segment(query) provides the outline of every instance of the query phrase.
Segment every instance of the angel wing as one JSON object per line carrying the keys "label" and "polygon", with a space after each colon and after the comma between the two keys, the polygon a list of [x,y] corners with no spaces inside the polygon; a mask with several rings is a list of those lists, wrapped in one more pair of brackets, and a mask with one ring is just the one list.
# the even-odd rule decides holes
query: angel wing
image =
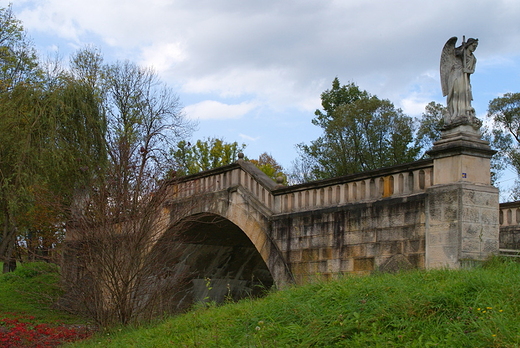
{"label": "angel wing", "polygon": [[455,54],[455,45],[457,41],[457,37],[451,37],[446,43],[443,48],[441,55],[440,64],[440,75],[442,91],[445,97],[449,92],[449,82],[450,76],[455,68],[457,64],[457,58]]}

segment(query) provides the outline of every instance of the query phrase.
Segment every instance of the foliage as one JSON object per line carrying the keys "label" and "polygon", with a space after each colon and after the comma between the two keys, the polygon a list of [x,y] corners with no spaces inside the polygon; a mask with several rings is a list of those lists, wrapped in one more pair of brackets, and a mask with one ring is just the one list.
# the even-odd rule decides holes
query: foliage
{"label": "foliage", "polygon": [[510,260],[493,260],[483,267],[471,270],[445,270],[417,271],[395,274],[376,274],[365,277],[348,277],[333,281],[317,283],[280,291],[258,300],[245,300],[238,303],[194,311],[167,320],[155,326],[112,332],[109,339],[101,337],[73,345],[77,347],[105,346],[110,347],[291,347],[430,347],[517,347],[520,343],[518,333],[520,302],[517,286],[520,279],[520,264]]}
{"label": "foliage", "polygon": [[248,161],[255,165],[264,173],[269,177],[275,181],[279,178],[282,178],[282,184],[287,184],[287,175],[283,173],[283,168],[271,155],[264,152],[260,155],[258,159],[252,159]]}
{"label": "foliage", "polygon": [[59,269],[55,264],[39,262],[33,263],[24,263],[13,272],[0,275],[0,347],[54,347],[67,342],[85,338],[91,335],[92,330],[79,319],[54,308],[56,302],[61,294]]}
{"label": "foliage", "polygon": [[412,118],[405,115],[390,102],[371,95],[366,91],[361,90],[353,83],[341,86],[337,77],[332,84],[332,88],[322,93],[321,97],[323,110],[316,110],[315,117],[312,122],[323,129],[324,134],[309,145],[299,144],[298,147],[303,163],[309,163],[311,176],[315,179],[320,179],[345,175],[413,161],[417,158],[420,148],[413,144],[413,138],[414,126]]}
{"label": "foliage", "polygon": [[504,128],[515,138],[516,142],[520,143],[520,93],[505,93],[502,97],[498,97],[490,101],[488,108],[488,116],[493,118],[494,122]]}
{"label": "foliage", "polygon": [[[520,174],[520,93],[506,93],[501,97],[497,97],[489,102],[488,111],[488,117],[492,118],[494,122],[494,127],[491,132],[492,136],[491,142],[493,147],[499,151],[494,157],[492,161],[500,166],[499,169],[503,170],[505,166],[509,165],[513,167],[519,176]],[[520,182],[517,180],[510,193],[510,199],[516,200],[520,199]]]}
{"label": "foliage", "polygon": [[518,174],[520,174],[520,93],[506,93],[503,97],[498,97],[490,101],[488,108],[488,117],[493,118],[496,137],[501,140],[496,144],[498,149],[505,154],[509,163],[514,167]]}
{"label": "foliage", "polygon": [[30,321],[35,317],[29,317],[12,318],[5,318],[0,321],[0,343],[3,347],[18,348],[28,347],[43,348],[50,348],[60,346],[66,342],[71,342],[88,338],[93,332],[84,326],[76,327],[72,327],[63,325],[53,326],[46,324],[32,324]]}
{"label": "foliage", "polygon": [[[13,16],[11,6],[7,8],[0,8],[0,162],[0,221],[2,228],[0,234],[0,260],[6,261],[3,270],[11,268],[17,264],[10,261],[15,248],[16,230],[15,217],[20,210],[19,206],[26,202],[29,197],[24,191],[25,175],[24,170],[28,157],[28,149],[26,145],[32,134],[24,131],[34,127],[34,119],[30,115],[20,119],[18,114],[20,97],[27,95],[28,89],[20,88],[31,81],[32,77],[37,76],[37,62],[34,52],[28,41],[20,21]],[[27,109],[30,104],[24,104]],[[33,104],[38,100],[32,99]]]}
{"label": "foliage", "polygon": [[[176,147],[171,150],[175,163],[174,168],[169,172],[169,177],[182,176],[194,174],[207,170],[231,164],[238,160],[238,155],[244,151],[246,145],[235,142],[229,143],[221,138],[209,138],[202,140],[198,140],[193,146],[190,141],[183,140],[177,143]],[[248,160],[257,166],[261,171],[274,180],[279,177],[283,177],[283,183],[287,182],[286,176],[283,172],[283,168],[270,154],[262,153],[258,159]]]}
{"label": "foliage", "polygon": [[440,139],[441,133],[444,126],[444,114],[446,111],[446,107],[433,101],[426,105],[425,109],[419,121],[419,126],[415,138],[416,145],[422,149],[427,150],[431,149],[434,142]]}
{"label": "foliage", "polygon": [[223,138],[208,138],[204,140],[198,140],[193,146],[190,142],[183,140],[177,143],[175,149],[171,149],[175,164],[173,168],[176,176],[181,176],[195,174],[199,172],[215,168],[233,163],[238,160],[238,154],[245,149],[245,144],[238,144],[237,142],[229,143],[225,142]]}
{"label": "foliage", "polygon": [[16,86],[22,82],[29,83],[39,78],[40,72],[37,68],[38,64],[35,50],[27,36],[20,21],[13,16],[11,4],[6,8],[0,8],[0,93],[4,93],[11,90]]}
{"label": "foliage", "polygon": [[94,175],[93,169],[102,166],[105,157],[104,134],[104,123],[100,116],[100,110],[92,89],[70,75],[55,62],[43,63],[39,62],[35,51],[26,35],[20,22],[12,15],[11,7],[0,9],[0,97],[0,222],[2,226],[0,237],[0,260],[6,261],[4,270],[14,267],[13,257],[16,251],[16,240],[29,258],[36,256],[48,257],[49,249],[55,246],[63,232],[63,221],[67,220],[67,210],[73,203],[76,189]]}
{"label": "foliage", "polygon": [[[63,209],[55,210],[59,206],[70,206],[73,200],[74,190],[78,185],[84,183],[92,174],[91,168],[97,168],[102,162],[104,155],[103,125],[97,112],[97,106],[88,87],[64,74],[52,79],[31,85],[20,84],[8,92],[0,94],[0,183],[0,205],[2,213],[0,217],[3,227],[3,232],[0,245],[0,257],[5,260],[9,260],[12,254],[16,237],[27,233],[38,234],[38,238],[46,238],[55,239],[53,234],[63,228],[55,222],[64,220]],[[44,211],[39,217],[47,220],[30,221]],[[52,206],[44,207],[44,201],[52,202]]]}

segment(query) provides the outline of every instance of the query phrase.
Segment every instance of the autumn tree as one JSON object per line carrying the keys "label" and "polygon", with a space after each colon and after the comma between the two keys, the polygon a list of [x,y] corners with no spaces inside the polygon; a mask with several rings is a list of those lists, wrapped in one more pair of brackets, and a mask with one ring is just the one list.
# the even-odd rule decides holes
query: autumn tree
{"label": "autumn tree", "polygon": [[265,152],[260,155],[258,159],[252,159],[248,161],[255,165],[264,173],[269,177],[275,181],[281,178],[283,184],[287,184],[287,176],[284,172],[284,168],[275,160],[273,156]]}
{"label": "autumn tree", "polygon": [[353,83],[342,86],[336,77],[332,84],[332,88],[323,92],[321,96],[323,110],[316,110],[312,123],[323,129],[323,135],[309,144],[298,144],[301,160],[309,165],[312,179],[320,179],[345,175],[413,161],[417,158],[421,148],[414,144],[414,120],[395,107],[390,101],[378,98],[361,89]]}

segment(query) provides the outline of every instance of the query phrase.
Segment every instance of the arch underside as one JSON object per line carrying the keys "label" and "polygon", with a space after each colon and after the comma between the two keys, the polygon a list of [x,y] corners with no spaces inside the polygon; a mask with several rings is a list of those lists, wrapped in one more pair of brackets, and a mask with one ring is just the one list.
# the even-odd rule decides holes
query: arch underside
{"label": "arch underside", "polygon": [[179,262],[184,270],[188,280],[185,302],[212,301],[221,302],[225,300],[236,300],[249,296],[260,296],[274,284],[272,275],[262,257],[245,233],[237,226],[229,220],[214,214],[200,214],[188,218],[190,223],[185,223],[178,237],[182,244],[180,249]]}
{"label": "arch underside", "polygon": [[182,254],[178,260],[182,262],[187,274],[191,276],[189,283],[191,287],[188,301],[210,300],[221,301],[226,298],[235,299],[250,295],[257,296],[274,285],[281,287],[293,283],[294,279],[281,252],[270,236],[271,223],[269,210],[248,191],[237,185],[225,190],[200,194],[193,204],[193,199],[189,200],[191,207],[188,211],[178,208],[187,202],[180,200],[170,205],[170,228],[162,237],[168,239],[168,235],[177,235],[182,244],[180,252]]}

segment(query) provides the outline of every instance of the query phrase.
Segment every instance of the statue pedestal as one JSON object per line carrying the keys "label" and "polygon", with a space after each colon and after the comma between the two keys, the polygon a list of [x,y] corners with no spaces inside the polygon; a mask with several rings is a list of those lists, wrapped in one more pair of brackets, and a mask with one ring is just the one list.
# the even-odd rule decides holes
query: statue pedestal
{"label": "statue pedestal", "polygon": [[434,176],[433,185],[428,190],[426,213],[426,268],[433,268],[447,267],[452,268],[459,268],[465,265],[484,260],[493,254],[498,253],[498,242],[499,228],[498,189],[490,185],[490,160],[495,151],[490,148],[488,143],[480,138],[480,133],[468,125],[463,125],[444,131],[441,138],[428,153],[434,159]]}
{"label": "statue pedestal", "polygon": [[491,178],[490,173],[490,159],[496,152],[489,147],[489,142],[482,140],[480,133],[468,125],[464,125],[444,131],[440,140],[434,143],[433,148],[427,152],[434,160],[434,185],[458,182],[466,182],[485,185],[490,185]]}

